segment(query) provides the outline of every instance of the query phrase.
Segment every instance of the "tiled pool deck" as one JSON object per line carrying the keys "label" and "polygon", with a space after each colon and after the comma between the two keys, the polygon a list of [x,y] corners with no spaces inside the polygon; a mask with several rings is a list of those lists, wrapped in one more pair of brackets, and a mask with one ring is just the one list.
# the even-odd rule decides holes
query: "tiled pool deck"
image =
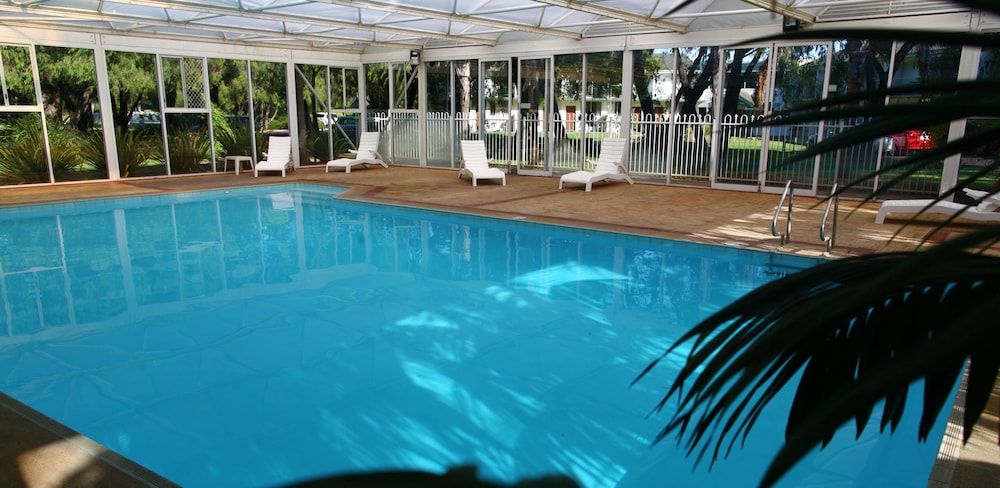
{"label": "tiled pool deck", "polygon": [[[827,248],[820,238],[820,224],[826,204],[819,198],[795,197],[790,241],[781,247],[779,238],[770,235],[778,195],[642,184],[630,185],[623,183],[596,184],[592,193],[573,186],[559,191],[557,178],[510,175],[506,186],[487,181],[474,188],[468,179],[458,180],[457,171],[393,166],[388,169],[357,169],[348,174],[341,172],[325,173],[322,168],[298,169],[284,178],[274,172],[255,178],[252,173],[211,175],[9,188],[0,189],[0,207],[81,199],[115,197],[289,182],[333,184],[350,188],[339,197],[387,204],[418,207],[692,241],[759,250],[776,250],[793,255],[822,256]],[[31,411],[6,396],[0,395],[0,486],[168,486],[172,484]],[[981,224],[958,223],[939,229],[943,217],[929,216],[916,225],[889,218],[884,225],[873,224],[878,204],[842,200],[833,257],[913,249],[922,244],[939,242]],[[972,439],[963,447],[951,442],[942,449],[942,462],[927,486],[972,488],[1000,486],[1000,447],[996,446],[1000,397],[997,393]],[[784,229],[784,215],[777,228]]]}

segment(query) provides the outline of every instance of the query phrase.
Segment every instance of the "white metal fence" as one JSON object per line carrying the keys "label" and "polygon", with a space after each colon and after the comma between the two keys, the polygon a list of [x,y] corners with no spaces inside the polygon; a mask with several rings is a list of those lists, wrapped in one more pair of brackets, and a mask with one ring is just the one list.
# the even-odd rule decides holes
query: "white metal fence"
{"label": "white metal fence", "polygon": [[[799,187],[811,187],[815,181],[819,194],[836,184],[851,183],[907,155],[892,148],[890,138],[859,145],[809,160],[789,162],[796,153],[823,139],[839,133],[850,125],[840,121],[828,121],[823,126],[821,138],[819,124],[789,125],[764,128],[751,124],[758,119],[750,115],[728,115],[717,121],[710,115],[638,114],[630,121],[631,137],[629,169],[633,177],[643,181],[701,185],[724,184],[755,186],[761,184],[782,186],[789,178]],[[601,139],[621,136],[623,126],[617,117],[588,114],[553,114],[488,112],[484,114],[457,115],[444,112],[427,113],[426,120],[426,139],[419,141],[419,113],[394,111],[390,113],[369,113],[369,125],[385,132],[383,145],[391,144],[391,156],[395,163],[420,164],[422,150],[428,166],[458,168],[461,160],[459,140],[483,138],[493,165],[507,169],[515,164],[522,169],[544,169],[555,174],[592,168],[598,153]],[[914,179],[895,190],[913,194],[936,194],[938,189],[933,179]],[[859,188],[871,190],[877,182],[868,179]],[[764,135],[771,137],[765,148]]]}

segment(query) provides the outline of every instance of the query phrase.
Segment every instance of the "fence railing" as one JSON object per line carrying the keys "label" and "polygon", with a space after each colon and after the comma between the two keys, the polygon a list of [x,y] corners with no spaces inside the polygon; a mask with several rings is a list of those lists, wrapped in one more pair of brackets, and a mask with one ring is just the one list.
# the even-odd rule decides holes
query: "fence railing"
{"label": "fence railing", "polygon": [[[383,144],[392,143],[392,156],[397,163],[411,164],[420,161],[420,149],[424,146],[427,165],[441,167],[458,167],[461,156],[458,142],[463,139],[484,139],[489,156],[495,165],[506,168],[515,163],[526,169],[546,168],[557,174],[583,169],[592,169],[603,137],[621,137],[622,125],[618,117],[593,114],[552,114],[488,112],[480,118],[478,114],[427,113],[426,118],[426,140],[419,141],[419,114],[412,112],[368,113],[370,129],[388,131]],[[644,180],[707,185],[711,183],[758,185],[761,180],[764,127],[751,124],[760,118],[754,115],[728,114],[717,121],[708,114],[636,114],[631,121],[629,169],[632,176]],[[787,163],[798,152],[821,140],[819,123],[769,127],[770,142],[766,149],[768,165],[764,180],[768,184],[781,185],[790,178],[797,187],[809,187],[816,181],[818,191],[851,182],[907,155],[892,148],[890,137],[821,155],[818,166],[814,159]],[[911,178],[894,191],[916,194],[937,194],[940,174],[935,178]],[[856,124],[828,120],[822,127],[823,138],[831,137]],[[872,178],[855,187],[869,192],[877,183]],[[718,162],[714,172],[711,166],[713,151]]]}

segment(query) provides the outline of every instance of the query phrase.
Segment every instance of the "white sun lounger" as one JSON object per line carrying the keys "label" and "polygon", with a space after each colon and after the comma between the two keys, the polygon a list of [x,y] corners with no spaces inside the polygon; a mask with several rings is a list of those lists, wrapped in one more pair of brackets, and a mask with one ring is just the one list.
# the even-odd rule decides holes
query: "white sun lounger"
{"label": "white sun lounger", "polygon": [[378,164],[388,169],[388,166],[378,151],[379,140],[380,136],[380,132],[363,132],[360,136],[356,152],[356,156],[353,158],[344,157],[326,162],[326,172],[329,172],[331,168],[343,168],[347,174],[351,172],[352,167],[360,165],[367,168],[371,165]]}
{"label": "white sun lounger", "polygon": [[563,183],[576,183],[585,185],[585,191],[591,191],[593,183],[603,181],[626,181],[631,184],[635,184],[628,174],[624,160],[628,139],[603,139],[601,143],[601,149],[594,171],[580,170],[566,174],[561,177],[559,183],[559,189],[563,188]]}
{"label": "white sun lounger", "polygon": [[286,176],[286,169],[292,169],[291,150],[291,136],[270,136],[268,140],[268,150],[264,160],[259,161],[254,167],[254,176],[257,177],[260,171],[280,171],[283,177]]}
{"label": "white sun lounger", "polygon": [[888,200],[883,202],[875,219],[875,224],[883,224],[888,213],[910,213],[915,214],[920,213],[952,215],[956,215],[960,218],[981,221],[1000,222],[1000,213],[994,211],[1000,208],[1000,195],[991,195],[987,192],[965,189],[965,193],[980,202],[976,207],[950,201],[936,201],[932,199]]}
{"label": "white sun lounger", "polygon": [[485,180],[498,179],[502,181],[503,186],[506,186],[506,175],[502,170],[495,168],[489,166],[489,159],[487,158],[485,145],[482,140],[462,140],[461,145],[463,161],[458,176],[460,180],[463,175],[469,175],[472,179],[472,185],[477,186],[478,180]]}

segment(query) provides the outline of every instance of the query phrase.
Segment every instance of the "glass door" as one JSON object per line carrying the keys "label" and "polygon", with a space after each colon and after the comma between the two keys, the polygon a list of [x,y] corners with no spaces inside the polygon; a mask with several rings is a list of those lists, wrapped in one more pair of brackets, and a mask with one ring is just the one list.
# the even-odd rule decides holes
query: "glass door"
{"label": "glass door", "polygon": [[720,105],[718,112],[719,139],[715,145],[717,153],[717,162],[714,169],[713,187],[756,192],[760,187],[761,163],[763,159],[762,149],[765,145],[765,128],[749,125],[767,114],[768,65],[772,54],[772,46],[731,48],[724,51],[724,69]]}
{"label": "glass door", "polygon": [[488,157],[494,164],[507,170],[515,160],[514,153],[516,135],[515,118],[512,112],[512,73],[510,60],[495,60],[491,61],[481,61],[479,67],[479,78],[483,82],[479,91],[481,98],[479,105],[483,109],[478,117],[479,135],[485,142]]}
{"label": "glass door", "polygon": [[550,132],[548,128],[549,119],[548,114],[552,112],[548,104],[550,99],[552,70],[550,58],[518,59],[518,81],[514,99],[518,114],[517,141],[517,160],[519,174],[552,175],[548,154]]}
{"label": "glass door", "polygon": [[829,44],[771,46],[727,49],[725,53],[726,71],[724,77],[720,123],[721,136],[714,186],[745,190],[753,188],[765,192],[782,192],[787,181],[792,180],[794,187],[808,194],[815,194],[818,179],[819,158],[792,162],[794,156],[816,141],[821,130],[821,123],[795,124],[762,127],[751,125],[760,119],[825,97],[829,70]]}
{"label": "glass door", "polygon": [[[772,114],[791,109],[825,98],[830,49],[827,44],[813,45],[777,46],[770,75],[773,87],[768,93],[767,113]],[[822,128],[820,121],[776,126],[765,128],[767,144],[762,144],[763,192],[782,192],[789,179],[798,192],[815,195],[819,174],[819,158],[791,161],[795,156],[817,140]]]}

